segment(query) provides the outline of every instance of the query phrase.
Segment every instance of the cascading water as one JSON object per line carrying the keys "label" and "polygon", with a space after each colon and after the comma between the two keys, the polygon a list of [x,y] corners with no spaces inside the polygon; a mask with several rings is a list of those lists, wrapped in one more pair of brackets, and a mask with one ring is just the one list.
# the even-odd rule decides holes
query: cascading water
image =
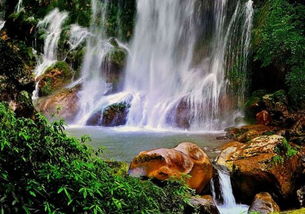
{"label": "cascading water", "polygon": [[214,182],[212,182],[212,189],[213,197],[221,214],[240,214],[247,213],[249,207],[247,205],[237,204],[234,197],[231,183],[230,176],[228,172],[222,169],[217,169],[219,180],[219,182],[220,192],[224,202],[220,203],[216,200],[216,195],[214,186]]}
{"label": "cascading water", "polygon": [[[117,96],[116,102],[130,101],[130,107],[127,120],[127,126],[158,128],[181,127],[193,130],[214,130],[221,129],[234,123],[234,113],[238,112],[238,103],[242,102],[245,86],[246,73],[253,13],[252,0],[247,1],[235,0],[229,4],[228,0],[207,0],[203,1],[193,0],[137,0],[137,20],[133,39],[127,63],[123,91],[117,95],[111,95],[111,100]],[[83,84],[80,96],[80,111],[76,119],[80,125],[85,125],[90,116],[98,110],[100,111],[108,105],[107,85],[103,79],[101,72],[102,61],[111,47],[101,25],[96,23],[104,23],[107,1],[102,2],[92,1],[93,19],[90,29],[91,36],[87,42],[87,50],[82,71]],[[240,76],[237,90],[231,90],[230,74],[232,70]],[[98,103],[104,103],[100,107]]]}
{"label": "cascading water", "polygon": [[16,9],[15,10],[17,13],[21,11],[23,2],[23,0],[19,0],[16,6]]}
{"label": "cascading water", "polygon": [[81,45],[90,35],[90,34],[87,28],[82,27],[76,24],[72,24],[74,25],[71,25],[70,33],[70,37],[68,42],[70,46],[70,51],[75,49]]}
{"label": "cascading water", "polygon": [[85,125],[90,116],[98,111],[102,111],[102,109],[114,103],[120,102],[125,100],[129,100],[128,95],[121,93],[115,95],[105,96],[110,90],[109,85],[104,78],[102,74],[108,73],[107,68],[101,66],[106,57],[109,52],[113,47],[107,36],[105,31],[105,27],[107,12],[107,7],[110,2],[106,0],[102,2],[97,0],[91,0],[92,10],[92,18],[90,27],[89,32],[91,36],[87,40],[86,54],[85,55],[83,64],[81,77],[82,83],[82,89],[79,94],[80,98],[80,110],[76,118],[77,124],[81,125]]}
{"label": "cascading water", "polygon": [[1,31],[5,24],[5,21],[3,20],[4,16],[4,11],[5,13],[4,6],[5,2],[2,0],[0,0],[0,29]]}
{"label": "cascading water", "polygon": [[[57,61],[57,52],[58,44],[62,30],[62,26],[64,22],[67,18],[68,17],[68,13],[64,12],[60,12],[57,8],[53,10],[43,19],[43,20],[39,22],[37,27],[45,29],[46,37],[44,43],[44,49],[43,54],[39,57],[37,65],[34,71],[35,76],[38,77],[44,73],[47,68]],[[36,81],[36,88],[34,92],[33,93],[33,99],[36,99],[38,96],[38,87],[39,81]]]}
{"label": "cascading water", "polygon": [[[233,123],[232,113],[228,109],[229,94],[227,90],[228,83],[226,75],[228,71],[227,62],[234,63],[233,58],[247,57],[249,45],[250,31],[252,20],[252,12],[249,8],[253,1],[244,4],[239,1],[235,2],[236,8],[234,13],[230,15],[230,8],[227,0],[207,1],[201,2],[193,0],[166,0],[162,1],[154,0],[149,1],[143,0],[138,0],[138,18],[130,56],[127,64],[125,90],[134,95],[128,118],[128,126],[141,126],[160,127],[175,126],[179,117],[179,111],[187,112],[186,120],[191,129],[220,129]],[[238,72],[246,72],[246,64],[238,69]],[[223,109],[220,105],[226,105],[227,109]],[[230,118],[223,112],[229,112]],[[239,41],[238,45],[234,40]]]}

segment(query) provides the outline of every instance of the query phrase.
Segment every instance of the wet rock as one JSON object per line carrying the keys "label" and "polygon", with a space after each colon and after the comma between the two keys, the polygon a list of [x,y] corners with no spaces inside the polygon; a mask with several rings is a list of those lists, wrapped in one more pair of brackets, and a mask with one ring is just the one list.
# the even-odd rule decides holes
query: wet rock
{"label": "wet rock", "polygon": [[69,89],[64,89],[52,95],[38,99],[38,100],[35,106],[37,110],[43,114],[48,118],[52,120],[57,118],[61,118],[65,120],[67,121],[65,122],[72,122],[76,115],[79,109],[78,102],[79,101],[78,92],[80,90],[80,86],[76,86],[76,87]]}
{"label": "wet rock", "polygon": [[227,133],[227,135],[229,138],[239,142],[246,142],[250,140],[263,134],[276,132],[277,129],[273,127],[267,126],[260,124],[256,124],[258,125],[253,125],[243,126],[239,128],[229,128],[225,130]]}
{"label": "wet rock", "polygon": [[216,205],[213,200],[212,196],[208,195],[206,195],[199,197],[200,196],[194,197],[193,196],[190,200],[190,205],[191,203],[192,207],[188,208],[186,212],[186,213],[190,213],[209,214],[218,214],[220,213],[216,206]]}
{"label": "wet rock", "polygon": [[70,83],[73,76],[73,74],[72,70],[69,65],[65,62],[60,61],[62,62],[58,62],[51,66],[46,70],[44,74],[39,77],[38,77],[36,81],[39,82],[39,95],[40,97],[44,96],[48,96],[61,89],[69,83]]}
{"label": "wet rock", "polygon": [[305,186],[301,187],[301,188],[297,190],[297,196],[300,207],[305,207]]}
{"label": "wet rock", "polygon": [[[180,143],[176,148],[170,149],[166,149],[164,148],[141,152],[140,154],[135,157],[130,165],[129,174],[133,176],[155,178],[159,180],[165,180],[171,177],[182,178],[186,179],[189,186],[194,189],[198,192],[201,192],[209,183],[213,175],[213,168],[211,163],[208,157],[203,150],[196,145],[188,142]],[[189,177],[184,178],[184,175],[189,175]]]}
{"label": "wet rock", "polygon": [[107,54],[102,64],[101,71],[102,71],[102,75],[108,84],[109,89],[108,94],[110,94],[117,91],[119,86],[119,84],[123,74],[123,70],[125,66],[127,54],[126,50],[118,46],[117,42],[115,40],[114,46],[111,51]]}
{"label": "wet rock", "polygon": [[266,125],[270,124],[270,123],[272,119],[268,111],[264,110],[256,114],[256,120],[258,124]]}
{"label": "wet rock", "polygon": [[125,125],[127,121],[128,109],[129,111],[130,106],[128,103],[122,102],[124,103],[118,103],[111,105],[107,107],[102,111],[99,111],[95,113],[90,117],[86,123],[86,125],[93,126],[98,126],[113,127],[118,126]]}
{"label": "wet rock", "polygon": [[261,214],[267,214],[280,211],[280,209],[276,202],[275,202],[270,194],[266,192],[261,193],[257,194],[256,193],[254,200],[251,205],[249,209],[249,213],[253,212],[257,212]]}
{"label": "wet rock", "polygon": [[[288,206],[292,205],[296,201],[295,196],[295,191],[298,185],[297,178],[302,177],[302,155],[304,155],[304,148],[300,149],[298,153],[292,157],[280,156],[276,152],[283,147],[284,138],[282,136],[274,135],[269,136],[265,135],[253,139],[245,144],[234,142],[229,143],[224,146],[222,151],[216,160],[218,164],[227,168],[230,172],[234,192],[237,197],[237,199],[244,203],[250,203],[254,196],[256,194],[260,192],[268,192],[275,196],[277,201],[282,202]],[[275,162],[275,157],[282,157],[283,162],[279,163]]]}
{"label": "wet rock", "polygon": [[177,103],[169,113],[166,118],[167,124],[171,124],[176,127],[178,128],[185,129],[189,129],[191,124],[191,119],[190,108],[188,102],[187,103],[186,99],[182,99]]}

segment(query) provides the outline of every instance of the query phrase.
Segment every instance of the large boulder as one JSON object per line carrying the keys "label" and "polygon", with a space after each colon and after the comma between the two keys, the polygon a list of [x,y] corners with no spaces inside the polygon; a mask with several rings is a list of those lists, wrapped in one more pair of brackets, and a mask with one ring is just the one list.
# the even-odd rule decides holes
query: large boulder
{"label": "large boulder", "polygon": [[79,101],[78,92],[80,90],[80,86],[76,86],[76,87],[69,89],[64,89],[59,91],[52,95],[38,99],[36,102],[35,106],[37,110],[38,111],[45,115],[48,119],[60,118],[64,119],[68,122],[72,122],[76,115],[79,109],[78,102]]}
{"label": "large boulder", "polygon": [[[164,148],[147,151],[142,152],[134,158],[130,165],[129,174],[133,176],[140,176],[158,179],[159,180],[165,180],[171,177],[180,178],[185,178],[189,187],[194,189],[198,192],[202,192],[209,183],[213,175],[213,168],[211,163],[208,157],[203,150],[196,145],[192,143],[188,142],[184,142],[179,144],[178,146],[172,149],[166,149]],[[183,175],[188,175],[186,177]]]}
{"label": "large boulder", "polygon": [[197,196],[193,197],[190,199],[190,203],[192,206],[187,209],[185,213],[190,213],[209,214],[220,214],[220,213],[211,195],[205,195],[203,196]]}
{"label": "large boulder", "polygon": [[71,82],[73,76],[73,72],[71,68],[66,62],[60,61],[51,66],[45,71],[43,75],[39,76],[36,80],[38,82],[39,86],[39,95],[40,97],[44,96],[48,96],[61,89],[69,83]]}
{"label": "large boulder", "polygon": [[288,144],[282,136],[274,135],[269,136],[265,135],[251,140],[245,144],[235,142],[231,142],[224,146],[222,151],[216,160],[217,164],[224,166],[230,171],[233,189],[237,199],[244,203],[250,203],[255,194],[262,192],[268,192],[272,194],[278,202],[285,202],[283,206],[292,206],[296,201],[296,191],[301,182],[303,175],[302,157],[305,153],[305,149],[301,148],[298,153],[290,144]]}
{"label": "large boulder", "polygon": [[270,194],[266,192],[261,193],[257,194],[256,193],[254,200],[251,205],[249,209],[249,213],[254,213],[256,212],[262,214],[267,214],[280,211],[280,209],[276,202],[275,202]]}

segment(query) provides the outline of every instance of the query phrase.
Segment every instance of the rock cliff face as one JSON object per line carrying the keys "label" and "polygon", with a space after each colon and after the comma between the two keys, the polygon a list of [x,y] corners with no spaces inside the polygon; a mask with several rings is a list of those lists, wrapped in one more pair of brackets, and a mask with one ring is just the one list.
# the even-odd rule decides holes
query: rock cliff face
{"label": "rock cliff face", "polygon": [[31,62],[27,54],[28,48],[26,48],[22,42],[17,42],[12,40],[7,36],[5,32],[1,32],[0,43],[0,101],[5,102],[9,105],[12,110],[19,116],[28,117],[34,117],[35,111],[31,99],[31,95],[34,88],[34,79],[32,73],[32,69]]}

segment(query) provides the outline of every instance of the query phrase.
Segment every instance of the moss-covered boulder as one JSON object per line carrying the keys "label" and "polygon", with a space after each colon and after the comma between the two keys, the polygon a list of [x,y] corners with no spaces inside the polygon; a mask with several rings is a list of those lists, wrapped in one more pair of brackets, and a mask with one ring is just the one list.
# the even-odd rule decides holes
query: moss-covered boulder
{"label": "moss-covered boulder", "polygon": [[54,64],[47,69],[44,74],[37,78],[37,80],[39,83],[39,95],[40,97],[47,96],[52,94],[56,91],[63,88],[65,86],[69,83],[70,83],[73,76],[73,72],[71,68],[66,62],[60,61]]}
{"label": "moss-covered boulder", "polygon": [[130,106],[128,103],[124,102],[120,103],[113,104],[107,107],[102,111],[99,111],[93,114],[88,120],[86,124],[86,125],[93,126],[98,126],[113,127],[118,126],[125,125],[127,121],[128,109],[129,111]]}

